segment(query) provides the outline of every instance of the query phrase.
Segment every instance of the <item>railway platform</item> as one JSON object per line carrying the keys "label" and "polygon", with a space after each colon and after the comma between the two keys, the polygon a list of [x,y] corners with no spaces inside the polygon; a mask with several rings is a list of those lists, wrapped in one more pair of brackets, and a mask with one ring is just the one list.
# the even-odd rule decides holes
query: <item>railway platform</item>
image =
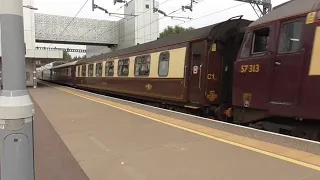
{"label": "railway platform", "polygon": [[[36,157],[37,173],[50,174],[57,179],[63,179],[59,173],[65,175],[69,179],[76,179],[105,180],[109,179],[128,180],[210,180],[320,180],[320,143],[266,132],[166,110],[118,99],[95,94],[84,91],[45,82],[40,82],[37,89],[28,89],[36,105],[36,125],[35,129],[36,139]],[[40,169],[47,165],[45,173]],[[45,177],[37,179],[51,179]]]}

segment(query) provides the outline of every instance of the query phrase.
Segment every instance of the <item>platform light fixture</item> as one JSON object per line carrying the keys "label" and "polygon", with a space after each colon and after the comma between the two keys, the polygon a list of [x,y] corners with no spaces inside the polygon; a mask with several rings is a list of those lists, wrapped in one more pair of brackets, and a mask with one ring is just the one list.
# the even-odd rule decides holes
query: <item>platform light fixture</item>
{"label": "platform light fixture", "polygon": [[114,5],[116,5],[116,3],[125,3],[127,7],[128,4],[127,1],[123,0],[114,0]]}
{"label": "platform light fixture", "polygon": [[25,5],[22,7],[27,8],[33,10],[38,10],[38,8],[36,8],[30,5]]}

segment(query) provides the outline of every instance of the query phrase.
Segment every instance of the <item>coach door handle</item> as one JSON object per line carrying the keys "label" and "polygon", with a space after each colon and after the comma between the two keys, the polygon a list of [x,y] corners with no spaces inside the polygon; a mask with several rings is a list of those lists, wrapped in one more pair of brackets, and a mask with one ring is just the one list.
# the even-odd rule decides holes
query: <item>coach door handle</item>
{"label": "coach door handle", "polygon": [[202,64],[200,65],[199,76],[199,89],[201,89],[201,82],[202,78],[201,80],[202,76]]}
{"label": "coach door handle", "polygon": [[274,65],[279,66],[281,65],[281,62],[277,61],[276,62],[275,60]]}

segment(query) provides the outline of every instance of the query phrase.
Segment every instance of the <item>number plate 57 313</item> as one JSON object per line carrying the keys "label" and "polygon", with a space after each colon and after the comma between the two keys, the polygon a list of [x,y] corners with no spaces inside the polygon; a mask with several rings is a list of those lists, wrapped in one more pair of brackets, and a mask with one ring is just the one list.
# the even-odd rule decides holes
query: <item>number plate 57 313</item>
{"label": "number plate 57 313", "polygon": [[251,73],[255,73],[260,71],[260,65],[258,64],[254,64],[252,65],[242,65],[241,68],[241,73],[247,73],[247,72]]}

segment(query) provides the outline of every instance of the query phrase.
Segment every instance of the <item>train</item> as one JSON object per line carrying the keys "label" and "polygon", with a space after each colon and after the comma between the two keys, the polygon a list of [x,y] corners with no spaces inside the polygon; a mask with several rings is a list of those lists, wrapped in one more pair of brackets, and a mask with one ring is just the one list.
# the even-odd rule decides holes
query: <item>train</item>
{"label": "train", "polygon": [[275,7],[272,11],[255,21],[246,20],[241,16],[234,17],[222,22],[191,31],[158,39],[154,41],[72,62],[45,69],[40,72],[39,79],[83,89],[107,93],[140,100],[156,104],[161,107],[183,109],[195,112],[202,116],[213,117],[221,121],[247,125],[257,128],[319,141],[320,137],[320,29],[320,0],[309,1],[295,0]]}

